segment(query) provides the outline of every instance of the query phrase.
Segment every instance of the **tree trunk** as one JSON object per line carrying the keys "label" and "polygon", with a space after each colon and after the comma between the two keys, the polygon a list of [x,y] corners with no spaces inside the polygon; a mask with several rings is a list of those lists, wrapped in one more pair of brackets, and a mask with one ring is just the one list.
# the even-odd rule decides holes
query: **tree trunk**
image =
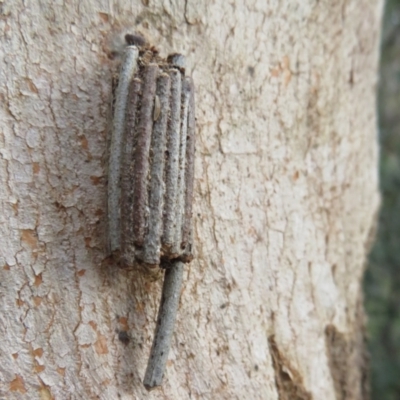
{"label": "tree trunk", "polygon": [[111,86],[124,33],[141,32],[164,56],[176,50],[187,56],[187,70],[196,84],[197,130],[194,219],[195,260],[186,268],[177,321],[163,387],[151,393],[153,399],[366,399],[368,395],[361,280],[378,204],[375,98],[381,11],[381,0],[301,1],[256,1],[251,3],[130,1],[25,2],[7,0],[1,3],[1,132],[0,293],[1,297],[0,396],[9,399],[130,399],[147,397],[142,381],[152,341],[162,282],[149,282],[136,270],[121,270],[107,262],[106,237],[107,152],[110,128]]}

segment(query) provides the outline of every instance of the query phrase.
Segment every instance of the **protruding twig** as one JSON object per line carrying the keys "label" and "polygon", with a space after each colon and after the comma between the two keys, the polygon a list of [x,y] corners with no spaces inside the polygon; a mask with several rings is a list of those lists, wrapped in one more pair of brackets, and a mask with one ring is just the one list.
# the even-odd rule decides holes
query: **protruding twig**
{"label": "protruding twig", "polygon": [[158,315],[156,328],[151,351],[143,383],[145,387],[149,391],[161,385],[168,356],[178,308],[183,277],[184,262],[176,261],[165,272],[162,294]]}
{"label": "protruding twig", "polygon": [[185,68],[186,61],[185,57],[181,54],[177,53],[173,53],[168,56],[167,59],[168,62],[175,67],[180,68],[184,70]]}
{"label": "protruding twig", "polygon": [[136,34],[126,34],[125,36],[125,40],[128,45],[134,45],[138,47],[141,47],[145,45],[146,43],[145,39],[140,35]]}
{"label": "protruding twig", "polygon": [[122,144],[125,127],[125,118],[129,86],[132,78],[137,68],[138,50],[136,46],[127,46],[124,57],[115,96],[116,100],[114,112],[110,152],[108,186],[108,206],[110,251],[113,252],[120,249],[120,208],[121,192],[120,188],[121,170],[121,162]]}

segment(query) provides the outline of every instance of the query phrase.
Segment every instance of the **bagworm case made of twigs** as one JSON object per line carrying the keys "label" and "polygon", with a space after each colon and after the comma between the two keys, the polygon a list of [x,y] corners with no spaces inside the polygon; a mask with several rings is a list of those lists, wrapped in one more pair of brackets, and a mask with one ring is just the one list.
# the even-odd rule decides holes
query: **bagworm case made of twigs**
{"label": "bagworm case made of twigs", "polygon": [[194,88],[191,78],[185,76],[184,56],[177,54],[170,55],[167,59],[161,58],[156,50],[146,45],[141,37],[126,35],[127,44],[114,92],[113,119],[109,162],[108,203],[109,241],[112,259],[125,266],[141,266],[148,274],[157,276],[161,270],[160,265],[165,270],[162,294],[153,343],[143,383],[148,390],[161,385],[166,364],[180,297],[184,263],[192,261],[192,211],[195,143],[195,119]]}
{"label": "bagworm case made of twigs", "polygon": [[141,42],[142,46],[128,45],[125,50],[120,72],[117,78],[113,108],[113,130],[110,149],[108,206],[109,210],[109,245],[114,259],[124,266],[140,265],[150,274],[157,272],[161,263],[164,267],[174,260],[189,262],[192,258],[192,208],[195,141],[194,88],[191,78],[185,76],[184,57],[176,53],[163,60],[154,48],[146,47]]}

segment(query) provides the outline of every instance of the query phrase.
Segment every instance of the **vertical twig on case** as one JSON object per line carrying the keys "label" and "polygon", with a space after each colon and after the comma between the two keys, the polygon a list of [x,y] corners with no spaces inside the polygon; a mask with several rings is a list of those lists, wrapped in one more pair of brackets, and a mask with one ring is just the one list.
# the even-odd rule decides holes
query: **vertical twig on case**
{"label": "vertical twig on case", "polygon": [[186,158],[187,131],[187,127],[189,107],[189,101],[191,93],[191,89],[190,82],[186,79],[183,81],[182,94],[181,127],[180,138],[178,183],[176,199],[176,215],[175,213],[176,225],[174,243],[171,251],[175,254],[181,253],[182,235],[182,224],[184,215],[185,199],[185,188]]}
{"label": "vertical twig on case", "polygon": [[[185,249],[190,244],[192,232],[192,208],[193,200],[194,178],[194,167],[195,145],[195,109],[194,86],[191,78],[185,78],[190,86],[190,94],[188,114],[187,129],[186,157],[185,174],[185,197],[184,202],[185,206],[184,211],[184,219],[182,231],[182,248]],[[191,248],[187,251],[191,252]]]}
{"label": "vertical twig on case", "polygon": [[150,148],[153,124],[153,110],[156,87],[156,81],[159,69],[157,64],[150,64],[145,67],[144,74],[143,90],[141,100],[141,105],[137,130],[137,140],[134,158],[134,165],[133,178],[134,186],[133,203],[134,217],[133,215],[134,243],[138,246],[143,246],[145,231],[146,207],[148,200],[148,175],[150,162],[149,157]]}
{"label": "vertical twig on case", "polygon": [[161,300],[158,315],[156,328],[154,336],[153,343],[148,363],[143,383],[147,390],[151,390],[161,385],[168,356],[178,308],[183,276],[184,263],[176,260],[171,267],[166,269],[165,273]]}
{"label": "vertical twig on case", "polygon": [[124,216],[121,220],[121,248],[120,255],[125,257],[124,262],[129,264],[133,263],[126,259],[129,247],[133,245],[133,193],[134,187],[132,179],[132,170],[134,167],[132,160],[136,137],[135,132],[135,126],[137,114],[137,110],[140,98],[141,80],[135,77],[131,82],[129,90],[128,104],[127,105],[125,127],[125,133],[123,145],[121,180],[121,214]]}
{"label": "vertical twig on case", "polygon": [[150,177],[148,231],[144,243],[143,260],[146,264],[153,265],[158,265],[160,261],[161,238],[160,233],[162,229],[162,216],[163,206],[164,184],[163,179],[164,175],[166,130],[169,111],[170,83],[170,79],[168,74],[163,73],[158,79],[156,99],[159,99],[157,113],[152,117],[156,120],[153,127],[152,146],[152,161]]}
{"label": "vertical twig on case", "polygon": [[139,53],[137,47],[133,46],[128,46],[125,51],[125,55],[119,77],[118,85],[116,90],[113,123],[110,150],[108,189],[109,243],[111,253],[120,250],[120,221],[121,217],[120,212],[121,193],[120,184],[122,152],[122,145],[125,128],[125,120],[128,94],[129,86],[133,76],[137,69],[137,62]]}
{"label": "vertical twig on case", "polygon": [[181,73],[176,69],[171,69],[169,73],[171,77],[171,102],[170,106],[171,110],[167,133],[168,137],[168,143],[167,147],[168,157],[166,167],[166,187],[164,215],[163,243],[167,250],[171,248],[174,242],[176,225],[176,202],[178,185],[179,163],[180,130],[181,126],[181,88],[182,84]]}

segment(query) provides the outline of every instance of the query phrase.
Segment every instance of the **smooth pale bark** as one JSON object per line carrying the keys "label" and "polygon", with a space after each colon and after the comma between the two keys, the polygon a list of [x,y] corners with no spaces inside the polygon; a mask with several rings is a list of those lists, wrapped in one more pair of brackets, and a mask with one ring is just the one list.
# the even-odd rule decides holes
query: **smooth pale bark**
{"label": "smooth pale bark", "polygon": [[[379,199],[377,187],[377,138],[375,100],[382,0],[320,1],[187,2],[82,0],[63,3],[14,0],[1,4],[0,89],[1,106],[0,197],[0,397],[11,399],[133,399],[137,398],[200,399],[363,399],[367,397],[361,283],[365,260]],[[163,387],[147,395],[142,382],[152,341],[162,282],[147,282],[138,272],[116,269],[106,258],[107,151],[110,125],[111,81],[118,61],[108,56],[121,48],[124,32],[142,32],[165,55],[175,50],[187,56],[188,71],[196,85],[197,143],[194,216],[195,260],[186,268],[178,316]]]}

